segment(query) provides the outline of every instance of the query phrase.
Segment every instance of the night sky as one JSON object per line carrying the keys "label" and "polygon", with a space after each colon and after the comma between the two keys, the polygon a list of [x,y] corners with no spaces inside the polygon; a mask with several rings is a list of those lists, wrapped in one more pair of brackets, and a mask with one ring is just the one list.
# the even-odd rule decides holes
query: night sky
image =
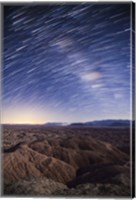
{"label": "night sky", "polygon": [[3,89],[3,123],[34,123],[57,122],[80,122],[104,119],[130,119],[130,73],[131,69],[130,64],[130,4],[98,4],[94,3],[62,4],[49,4],[37,5],[32,4],[15,6],[4,6],[4,26],[3,31],[4,43],[3,68],[2,72],[3,82],[2,81]]}

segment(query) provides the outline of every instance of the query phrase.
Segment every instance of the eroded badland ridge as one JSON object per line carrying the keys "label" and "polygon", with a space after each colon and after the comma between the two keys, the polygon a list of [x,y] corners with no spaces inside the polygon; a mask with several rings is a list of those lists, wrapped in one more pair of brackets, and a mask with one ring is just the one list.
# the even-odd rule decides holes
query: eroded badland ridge
{"label": "eroded badland ridge", "polygon": [[42,195],[47,196],[51,195],[60,196],[114,196],[130,196],[130,165],[129,161],[130,157],[129,152],[129,128],[105,128],[83,127],[55,127],[33,126],[19,126],[14,125],[10,126],[7,125],[3,127],[4,136],[3,137],[4,141],[3,146],[3,173],[4,195],[17,195],[30,196],[35,195],[39,196]]}

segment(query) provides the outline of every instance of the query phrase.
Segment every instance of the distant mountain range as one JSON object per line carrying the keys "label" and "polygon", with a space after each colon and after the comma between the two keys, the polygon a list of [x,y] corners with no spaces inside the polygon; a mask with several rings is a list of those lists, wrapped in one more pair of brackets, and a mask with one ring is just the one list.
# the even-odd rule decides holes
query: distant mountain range
{"label": "distant mountain range", "polygon": [[128,127],[130,126],[130,120],[113,120],[109,119],[111,120],[105,120],[93,121],[81,123],[75,123],[67,124],[69,123],[64,123],[58,122],[60,123],[55,122],[49,123],[44,124],[44,126],[48,127],[57,126],[64,126],[79,127],[86,127],[90,126],[95,127],[125,127],[123,126]]}
{"label": "distant mountain range", "polygon": [[73,123],[69,125],[72,126],[86,126],[101,127],[117,127],[124,126],[122,127],[126,126],[128,127],[129,125],[130,127],[130,121],[128,120],[101,120],[99,121],[94,121],[82,123]]}

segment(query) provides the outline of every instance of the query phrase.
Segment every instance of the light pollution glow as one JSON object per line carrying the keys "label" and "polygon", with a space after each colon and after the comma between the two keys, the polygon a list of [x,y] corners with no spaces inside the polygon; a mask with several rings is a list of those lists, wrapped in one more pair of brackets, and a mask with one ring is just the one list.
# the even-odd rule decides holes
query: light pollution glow
{"label": "light pollution glow", "polygon": [[[89,118],[91,122],[92,121],[95,120],[108,119],[109,116],[100,116],[98,119],[98,115],[94,116],[89,115],[91,114],[86,115],[86,117],[82,116],[79,116],[71,114],[66,115],[58,111],[51,111],[51,107],[50,109],[46,109],[45,108],[46,112],[40,108],[36,108],[29,105],[30,106],[24,106],[20,107],[11,105],[13,106],[6,108],[8,109],[4,109],[4,111],[2,115],[2,123],[5,124],[43,124],[49,122],[65,122],[69,123],[76,122],[80,122],[80,121],[84,122],[88,121]],[[111,115],[111,118],[114,119],[127,119],[127,117],[122,115]]]}

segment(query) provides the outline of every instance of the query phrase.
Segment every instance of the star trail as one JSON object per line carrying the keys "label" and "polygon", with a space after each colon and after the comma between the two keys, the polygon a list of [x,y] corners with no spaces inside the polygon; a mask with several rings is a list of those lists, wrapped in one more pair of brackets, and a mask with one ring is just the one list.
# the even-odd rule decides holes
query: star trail
{"label": "star trail", "polygon": [[2,83],[3,87],[2,95],[3,99],[3,123],[33,123],[56,122],[79,122],[103,119],[130,119],[130,73],[131,69],[130,62],[130,4],[105,4],[87,3],[65,4],[67,3],[59,4],[48,3],[41,5],[28,4],[24,5],[4,5],[3,52],[3,69],[2,73],[3,81]]}

